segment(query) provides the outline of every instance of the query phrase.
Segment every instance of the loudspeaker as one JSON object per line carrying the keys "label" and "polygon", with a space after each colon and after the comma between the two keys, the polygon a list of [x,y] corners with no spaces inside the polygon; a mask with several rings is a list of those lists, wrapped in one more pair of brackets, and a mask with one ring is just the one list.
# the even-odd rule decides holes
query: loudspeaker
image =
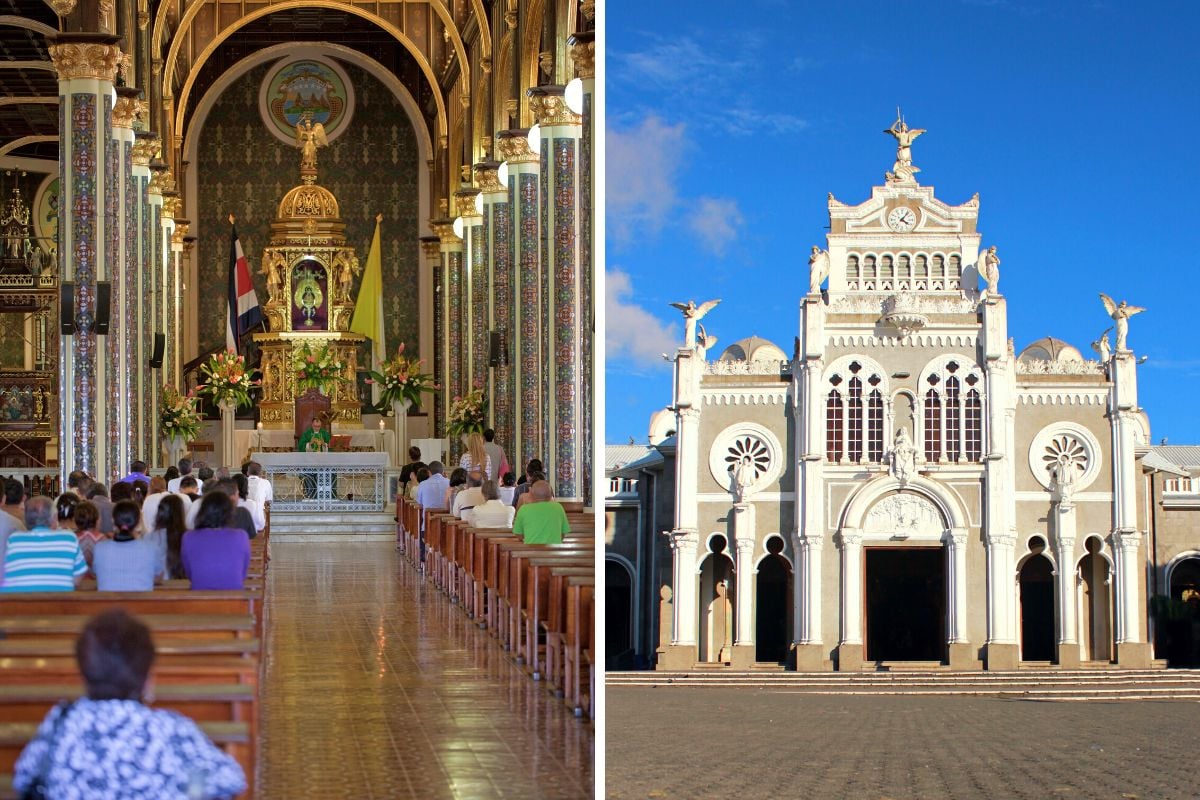
{"label": "loudspeaker", "polygon": [[59,315],[60,319],[60,333],[65,336],[73,335],[75,331],[74,316],[74,297],[75,283],[70,281],[61,282],[60,289]]}
{"label": "loudspeaker", "polygon": [[165,347],[165,334],[161,333],[154,333],[154,339],[153,352],[149,361],[149,367],[153,369],[161,368],[163,363]]}
{"label": "loudspeaker", "polygon": [[499,331],[491,331],[489,335],[489,367],[494,368],[503,365],[507,366],[509,362],[507,351],[504,340],[503,332]]}
{"label": "loudspeaker", "polygon": [[97,335],[107,335],[109,326],[110,316],[111,282],[96,282],[96,305],[94,331]]}

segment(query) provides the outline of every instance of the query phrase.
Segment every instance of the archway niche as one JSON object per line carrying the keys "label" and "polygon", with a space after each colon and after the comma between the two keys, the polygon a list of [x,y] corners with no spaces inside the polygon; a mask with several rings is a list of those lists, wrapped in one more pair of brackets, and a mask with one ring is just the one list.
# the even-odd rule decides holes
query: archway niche
{"label": "archway niche", "polygon": [[698,655],[700,661],[721,663],[730,661],[732,654],[734,620],[735,616],[736,578],[733,563],[727,553],[728,542],[725,536],[717,534],[709,539],[709,554],[702,563],[699,576],[700,584]]}
{"label": "archway niche", "polygon": [[1157,636],[1160,645],[1156,648],[1158,657],[1167,659],[1169,667],[1192,668],[1200,667],[1200,556],[1193,555],[1177,561],[1170,570],[1169,599],[1168,613],[1156,619]]}
{"label": "archway niche", "polygon": [[781,537],[773,536],[766,543],[768,554],[759,562],[757,576],[755,615],[756,662],[783,662],[787,657],[790,633],[792,629],[792,572],[787,560],[782,554],[784,543]]}
{"label": "archway niche", "polygon": [[1034,537],[1030,542],[1031,555],[1026,558],[1019,571],[1021,643],[1021,661],[1051,662],[1055,655],[1054,577],[1053,565],[1045,555],[1045,540],[1041,537]]}
{"label": "archway niche", "polygon": [[1091,536],[1085,542],[1086,555],[1079,562],[1082,597],[1081,619],[1083,656],[1086,661],[1108,661],[1112,659],[1111,582],[1111,571],[1109,562],[1102,553],[1103,546],[1099,537]]}
{"label": "archway niche", "polygon": [[618,561],[609,558],[605,562],[605,621],[606,669],[629,669],[632,665],[632,582],[628,569]]}

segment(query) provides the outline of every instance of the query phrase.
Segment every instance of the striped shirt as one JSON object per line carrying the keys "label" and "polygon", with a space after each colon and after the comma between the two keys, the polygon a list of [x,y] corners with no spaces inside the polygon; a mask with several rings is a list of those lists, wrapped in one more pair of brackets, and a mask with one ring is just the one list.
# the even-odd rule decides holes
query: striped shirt
{"label": "striped shirt", "polygon": [[77,539],[70,530],[60,531],[47,528],[36,528],[28,532],[14,532],[9,538],[4,564],[4,584],[0,591],[9,592],[53,591],[71,591],[75,589],[74,579],[84,575],[88,568]]}

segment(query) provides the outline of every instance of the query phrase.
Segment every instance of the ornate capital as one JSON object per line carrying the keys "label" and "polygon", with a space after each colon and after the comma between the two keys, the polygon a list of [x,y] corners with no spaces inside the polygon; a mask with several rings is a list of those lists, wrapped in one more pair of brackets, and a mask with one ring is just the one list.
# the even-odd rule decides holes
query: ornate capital
{"label": "ornate capital", "polygon": [[1136,552],[1141,543],[1141,535],[1138,531],[1129,529],[1123,530],[1119,529],[1114,531],[1111,536],[1111,541],[1113,548],[1128,552]]}
{"label": "ornate capital", "polygon": [[595,78],[595,54],[594,31],[575,33],[569,40],[571,57],[574,63],[577,76],[582,79]]}
{"label": "ornate capital", "polygon": [[496,135],[497,152],[499,157],[510,164],[531,163],[538,163],[539,156],[530,149],[527,136],[528,131],[522,130],[499,131]]}
{"label": "ornate capital", "polygon": [[[139,133],[133,145],[132,155],[134,164],[143,167],[148,167],[151,161],[157,153],[159,145],[157,139]],[[152,183],[155,177],[152,174]]]}
{"label": "ornate capital", "polygon": [[475,197],[480,194],[480,190],[472,188],[461,190],[455,194],[456,206],[458,215],[464,218],[477,218],[481,216],[475,205]]}
{"label": "ornate capital", "polygon": [[110,82],[114,82],[122,55],[118,45],[119,37],[103,34],[95,34],[89,35],[74,34],[58,36],[48,48],[50,55],[60,80],[83,79],[90,78]]}
{"label": "ornate capital", "polygon": [[66,18],[73,11],[76,5],[76,0],[49,0],[49,4],[57,16]]}
{"label": "ornate capital", "polygon": [[735,539],[735,548],[739,553],[744,552],[751,553],[755,545],[755,540],[751,537],[743,537]]}
{"label": "ornate capital", "polygon": [[440,254],[440,245],[441,241],[439,236],[421,236],[420,241],[423,254],[426,258],[432,259],[437,258]]}
{"label": "ornate capital", "polygon": [[595,16],[595,0],[583,0],[580,4],[580,10],[586,19],[590,22],[594,22]]}
{"label": "ornate capital", "polygon": [[475,171],[475,181],[481,192],[485,193],[502,193],[507,191],[507,187],[499,182],[499,162],[481,162],[474,165]]}
{"label": "ornate capital", "polygon": [[504,13],[505,23],[509,30],[515,30],[518,24],[519,18],[518,14],[516,10],[509,10]]}
{"label": "ornate capital", "polygon": [[439,219],[430,221],[430,228],[438,238],[440,245],[451,244],[455,244],[460,242],[459,238],[454,234],[452,220],[446,219]]}
{"label": "ornate capital", "polygon": [[569,125],[582,125],[581,116],[571,111],[566,104],[563,86],[542,86],[528,90],[529,101],[531,110],[537,123],[542,126]]}
{"label": "ornate capital", "polygon": [[171,236],[171,242],[172,246],[182,248],[185,239],[188,235],[190,228],[190,221],[186,220],[176,220],[175,228]]}
{"label": "ornate capital", "polygon": [[985,532],[985,541],[988,547],[1014,547],[1016,542],[1016,535],[1014,531],[994,532]]}
{"label": "ornate capital", "polygon": [[952,544],[954,548],[962,548],[967,544],[968,534],[966,529],[950,529],[947,533],[947,541]]}
{"label": "ornate capital", "polygon": [[848,548],[861,546],[863,537],[861,532],[857,530],[844,529],[837,534],[837,542],[840,548],[844,550]]}
{"label": "ornate capital", "polygon": [[138,110],[138,97],[140,93],[137,89],[122,87],[116,90],[118,97],[112,113],[113,128],[121,128],[132,129]]}

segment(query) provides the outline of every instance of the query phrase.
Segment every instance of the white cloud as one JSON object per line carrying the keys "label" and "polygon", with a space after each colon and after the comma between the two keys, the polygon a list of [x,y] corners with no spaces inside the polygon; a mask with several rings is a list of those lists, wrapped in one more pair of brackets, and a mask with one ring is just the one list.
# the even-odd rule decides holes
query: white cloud
{"label": "white cloud", "polygon": [[631,300],[633,289],[631,279],[628,273],[615,268],[605,270],[605,342],[607,359],[627,359],[643,366],[666,366],[660,354],[673,352],[679,344],[680,337],[677,324],[665,324],[651,313]]}
{"label": "white cloud", "polygon": [[700,239],[706,248],[718,256],[724,255],[726,247],[737,238],[739,230],[745,221],[736,200],[728,198],[701,197],[695,203],[695,209],[690,216],[689,224],[692,230]]}
{"label": "white cloud", "polygon": [[656,116],[648,116],[633,128],[622,130],[610,128],[606,137],[606,213],[608,229],[617,243],[628,242],[638,235],[656,232],[662,228],[677,203],[676,182],[682,155],[687,146],[684,124],[668,125]]}

